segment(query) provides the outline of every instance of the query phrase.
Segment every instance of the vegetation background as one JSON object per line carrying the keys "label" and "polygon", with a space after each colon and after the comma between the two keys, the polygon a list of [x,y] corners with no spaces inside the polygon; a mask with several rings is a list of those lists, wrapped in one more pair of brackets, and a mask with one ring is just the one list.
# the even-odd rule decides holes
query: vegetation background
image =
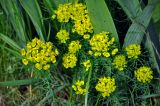
{"label": "vegetation background", "polygon": [[[38,80],[32,78],[32,74],[27,71],[32,69],[29,69],[22,65],[21,60],[20,49],[26,45],[26,42],[32,39],[38,35],[39,38],[46,41],[53,41],[53,36],[55,36],[58,30],[58,24],[51,18],[58,6],[60,4],[72,2],[82,2],[86,3],[89,13],[91,19],[94,27],[94,31],[98,33],[98,32],[105,31],[113,32],[113,34],[119,41],[121,47],[125,47],[128,45],[133,43],[142,44],[149,53],[149,61],[153,63],[152,66],[157,74],[153,88],[150,88],[148,85],[146,92],[152,92],[138,96],[132,91],[127,95],[131,95],[128,97],[124,96],[115,98],[114,102],[102,102],[103,105],[119,106],[123,105],[128,106],[135,106],[139,105],[146,106],[160,106],[160,98],[159,100],[160,92],[160,67],[160,4],[160,0],[0,0],[0,106],[65,106],[70,106],[72,105],[79,106],[83,105],[82,101],[77,103],[70,100],[70,75],[62,72],[64,71],[55,70],[54,74],[51,80],[44,79]],[[92,102],[95,99],[89,101],[93,106]]]}

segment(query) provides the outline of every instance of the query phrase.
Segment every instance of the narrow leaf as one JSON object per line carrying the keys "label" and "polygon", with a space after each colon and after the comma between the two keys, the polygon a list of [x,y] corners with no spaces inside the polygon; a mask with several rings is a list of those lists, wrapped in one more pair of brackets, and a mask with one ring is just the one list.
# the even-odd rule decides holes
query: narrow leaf
{"label": "narrow leaf", "polygon": [[23,80],[18,80],[12,81],[0,82],[0,87],[11,86],[17,86],[22,85],[31,84],[36,82],[40,80],[37,79],[27,79]]}
{"label": "narrow leaf", "polygon": [[11,23],[13,27],[16,32],[16,34],[18,37],[21,43],[25,43],[27,41],[27,37],[25,31],[25,25],[24,21],[23,16],[19,8],[18,4],[16,0],[0,0],[0,3],[8,17],[10,22],[11,22]]}
{"label": "narrow leaf", "polygon": [[20,2],[22,6],[25,10],[31,19],[33,24],[34,24],[36,30],[39,36],[42,40],[45,40],[46,34],[44,25],[43,20],[42,14],[38,3],[37,0],[20,0]]}
{"label": "narrow leaf", "polygon": [[17,43],[7,36],[1,33],[0,34],[0,39],[1,39],[10,46],[14,49],[19,51],[21,48]]}

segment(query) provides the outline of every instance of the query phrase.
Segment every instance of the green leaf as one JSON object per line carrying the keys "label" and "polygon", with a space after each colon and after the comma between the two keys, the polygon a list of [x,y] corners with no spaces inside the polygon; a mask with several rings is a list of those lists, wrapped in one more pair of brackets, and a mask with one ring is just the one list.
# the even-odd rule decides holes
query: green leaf
{"label": "green leaf", "polygon": [[11,81],[0,82],[0,87],[11,86],[17,86],[22,85],[31,84],[36,82],[40,80],[37,79],[27,79],[23,80],[19,80]]}
{"label": "green leaf", "polygon": [[4,10],[7,15],[7,16],[13,27],[16,32],[17,37],[19,38],[19,42],[21,43],[25,43],[27,41],[27,37],[25,31],[25,25],[24,21],[23,16],[19,8],[18,4],[16,0],[0,0],[0,3]]}
{"label": "green leaf", "polygon": [[45,40],[46,35],[45,28],[43,21],[43,19],[41,11],[38,3],[37,0],[20,0],[20,2],[22,6],[25,10],[29,16],[32,21],[32,23],[33,23],[38,34],[41,40]]}
{"label": "green leaf", "polygon": [[13,54],[15,56],[21,59],[22,57],[20,53],[20,52],[17,51],[9,48],[8,47],[4,47],[4,45],[0,44],[0,48],[2,48]]}
{"label": "green leaf", "polygon": [[154,5],[150,5],[146,6],[140,16],[137,17],[132,24],[128,30],[126,35],[123,47],[125,47],[129,45],[130,44],[135,44],[133,43],[140,44],[142,42],[143,36],[148,25],[151,19],[154,8]]}
{"label": "green leaf", "polygon": [[159,97],[160,95],[160,93],[156,94],[152,94],[143,96],[138,97],[144,99],[155,97]]}
{"label": "green leaf", "polygon": [[10,46],[14,49],[18,51],[22,48],[17,44],[17,43],[7,36],[1,33],[0,34],[0,39],[1,39]]}
{"label": "green leaf", "polygon": [[91,21],[93,25],[94,31],[95,33],[99,33],[103,31],[105,31],[110,32],[113,37],[115,37],[116,42],[120,43],[119,42],[119,40],[117,32],[114,24],[113,19],[106,4],[104,0],[87,0],[85,1],[87,6],[87,7],[91,20]]}
{"label": "green leaf", "polygon": [[159,21],[160,19],[160,0],[159,2],[156,6],[155,10],[154,10],[152,18],[153,18],[153,20],[155,23]]}
{"label": "green leaf", "polygon": [[140,15],[142,11],[141,8],[139,1],[140,0],[115,0],[118,2],[125,12],[130,19],[133,20],[138,16]]}

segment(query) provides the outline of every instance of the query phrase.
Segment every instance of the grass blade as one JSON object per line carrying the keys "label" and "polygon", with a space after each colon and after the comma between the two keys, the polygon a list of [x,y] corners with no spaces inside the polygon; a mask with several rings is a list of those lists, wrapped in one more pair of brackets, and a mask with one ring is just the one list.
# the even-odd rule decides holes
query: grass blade
{"label": "grass blade", "polygon": [[34,83],[40,80],[36,79],[26,79],[24,80],[18,80],[12,81],[0,82],[0,87],[13,86],[25,85]]}
{"label": "grass blade", "polygon": [[22,6],[25,10],[26,12],[29,16],[32,21],[32,23],[33,23],[38,34],[40,38],[40,39],[45,40],[46,36],[45,27],[44,26],[42,14],[38,3],[37,0],[20,0],[20,2]]}
{"label": "grass blade", "polygon": [[140,15],[142,11],[141,8],[139,1],[140,0],[131,0],[133,1],[129,0],[116,0],[123,9],[129,18],[133,21],[136,17]]}
{"label": "grass blade", "polygon": [[25,31],[25,25],[24,21],[23,16],[19,8],[16,0],[0,0],[0,3],[4,10],[7,15],[7,16],[13,27],[16,32],[17,37],[18,36],[20,43],[22,43],[22,44],[26,42],[27,41],[27,37]]}
{"label": "grass blade", "polygon": [[113,34],[112,35],[114,38],[115,36],[116,42],[120,43],[119,42],[119,40],[117,32],[114,24],[113,19],[106,4],[104,0],[87,0],[85,1],[87,6],[87,8],[91,19],[91,23],[92,22],[95,33],[98,33],[103,31],[107,31]]}
{"label": "grass blade", "polygon": [[1,39],[10,46],[14,49],[19,51],[21,48],[17,43],[7,36],[1,33],[0,34],[0,39]]}

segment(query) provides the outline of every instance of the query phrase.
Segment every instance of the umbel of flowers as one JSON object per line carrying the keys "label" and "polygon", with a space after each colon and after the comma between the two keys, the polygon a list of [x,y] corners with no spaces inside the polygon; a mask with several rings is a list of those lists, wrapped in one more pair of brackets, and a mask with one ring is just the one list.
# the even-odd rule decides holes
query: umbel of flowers
{"label": "umbel of flowers", "polygon": [[[81,3],[79,3],[73,4],[70,3],[66,4],[61,4],[59,5],[57,10],[55,11],[56,17],[59,22],[64,23],[70,22],[74,24],[73,25],[72,32],[76,32],[78,34],[82,36],[84,36],[84,38],[89,38],[89,37],[88,33],[92,33],[93,31],[93,27],[90,20],[87,9],[86,10],[86,6]],[[54,15],[53,16],[55,19]]]}
{"label": "umbel of flowers", "polygon": [[[94,88],[98,92],[99,92],[102,97],[108,97],[112,95],[116,90],[119,86],[117,82],[118,78],[114,76],[117,72],[130,71],[130,73],[134,71],[134,79],[143,84],[150,83],[153,78],[153,73],[152,69],[148,66],[140,66],[135,70],[128,70],[130,66],[128,60],[135,60],[139,58],[141,54],[141,46],[138,44],[132,44],[121,50],[117,47],[116,42],[114,37],[108,32],[103,31],[99,33],[93,34],[93,27],[90,20],[86,6],[81,3],[72,4],[69,3],[65,4],[60,4],[52,17],[57,19],[60,24],[65,25],[68,23],[71,23],[71,29],[65,28],[61,28],[56,35],[56,39],[58,39],[58,44],[65,45],[65,52],[60,51],[63,46],[54,45],[50,42],[44,42],[37,38],[35,38],[30,42],[27,43],[26,47],[21,49],[21,54],[23,57],[22,61],[24,65],[31,63],[35,66],[36,69],[41,70],[50,70],[51,65],[55,64],[57,62],[57,58],[60,58],[61,66],[68,71],[71,71],[68,69],[73,69],[74,73],[84,73],[82,74],[78,74],[78,78],[74,81],[73,80],[72,88],[76,95],[84,95],[88,92],[86,87],[88,82],[84,76],[85,75],[89,75],[90,72],[97,74],[98,78],[97,77],[96,81],[92,76],[90,80],[94,79],[95,81],[94,84],[90,85],[92,89]],[[96,59],[101,59],[108,60],[112,63],[110,65],[112,73],[111,75],[105,75],[109,71],[103,72],[100,76],[94,69],[94,67],[102,67],[96,65],[100,65],[95,63]],[[74,36],[78,35],[78,37],[72,38],[73,34]],[[101,69],[97,70],[101,73]],[[86,43],[87,47],[84,47]],[[59,57],[59,53],[61,53]],[[108,64],[107,62],[104,64]]]}
{"label": "umbel of flowers", "polygon": [[29,62],[34,63],[36,69],[37,68],[39,70],[49,70],[50,68],[50,64],[52,64],[56,63],[56,57],[59,53],[57,49],[55,48],[51,42],[46,42],[46,43],[36,38],[35,38],[30,42],[28,42],[26,48],[22,48],[21,51],[21,53],[23,57],[22,61],[24,65],[27,65]]}

